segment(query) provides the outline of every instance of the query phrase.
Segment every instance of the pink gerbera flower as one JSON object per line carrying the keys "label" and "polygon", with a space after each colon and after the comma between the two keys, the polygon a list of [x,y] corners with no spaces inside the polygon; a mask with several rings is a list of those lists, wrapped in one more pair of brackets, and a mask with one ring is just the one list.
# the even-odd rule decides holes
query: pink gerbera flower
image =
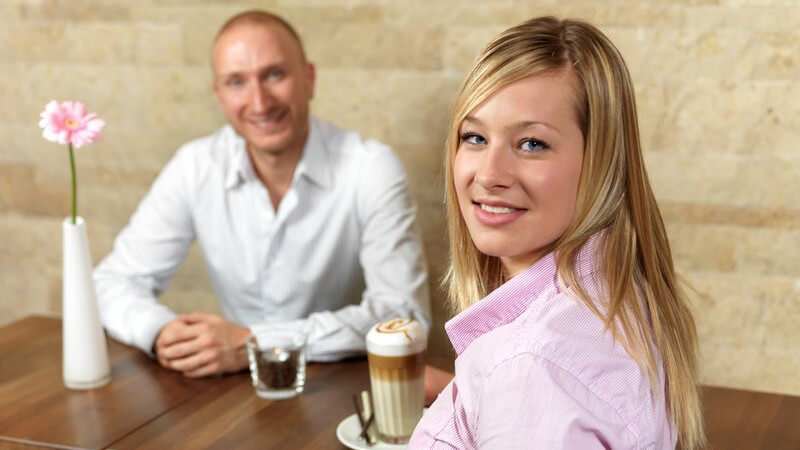
{"label": "pink gerbera flower", "polygon": [[82,103],[75,101],[64,101],[60,105],[54,100],[48,103],[45,109],[40,115],[39,126],[43,128],[43,137],[47,140],[61,144],[72,144],[76,149],[96,141],[101,137],[101,131],[105,124],[103,120],[97,118],[95,113],[87,113],[86,108]]}
{"label": "pink gerbera flower", "polygon": [[67,145],[70,163],[72,203],[71,223],[76,225],[77,209],[77,180],[73,147],[78,148],[96,141],[101,137],[101,131],[106,122],[96,117],[95,113],[87,113],[84,105],[76,101],[64,101],[60,105],[54,99],[46,105],[45,109],[40,115],[39,125],[43,130],[43,136],[46,140]]}

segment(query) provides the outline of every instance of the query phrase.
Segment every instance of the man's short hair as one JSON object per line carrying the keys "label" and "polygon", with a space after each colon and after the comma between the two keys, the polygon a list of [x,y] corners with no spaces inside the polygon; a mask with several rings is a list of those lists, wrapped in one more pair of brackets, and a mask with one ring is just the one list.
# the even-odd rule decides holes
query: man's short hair
{"label": "man's short hair", "polygon": [[302,40],[294,27],[281,17],[275,14],[261,10],[249,10],[238,14],[232,17],[225,22],[216,35],[214,40],[215,44],[219,40],[220,36],[230,29],[240,25],[257,25],[262,26],[277,25],[283,28],[294,38],[298,45],[303,60],[306,60],[306,57],[303,45]]}

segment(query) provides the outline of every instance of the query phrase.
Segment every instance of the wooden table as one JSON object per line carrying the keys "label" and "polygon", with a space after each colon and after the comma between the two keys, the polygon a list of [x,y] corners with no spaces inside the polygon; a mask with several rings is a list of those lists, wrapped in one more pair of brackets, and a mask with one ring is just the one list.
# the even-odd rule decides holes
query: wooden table
{"label": "wooden table", "polygon": [[[343,449],[334,433],[340,420],[352,413],[351,394],[368,388],[366,362],[362,359],[332,364],[309,364],[306,391],[295,399],[275,401],[256,398],[247,373],[195,380],[161,368],[138,350],[108,340],[113,382],[103,387],[88,391],[71,391],[64,388],[61,379],[61,353],[60,320],[32,316],[0,329],[0,449],[63,448],[164,449],[169,448],[274,449]],[[712,387],[704,387],[704,396],[709,438],[713,449],[800,449],[800,397]]]}

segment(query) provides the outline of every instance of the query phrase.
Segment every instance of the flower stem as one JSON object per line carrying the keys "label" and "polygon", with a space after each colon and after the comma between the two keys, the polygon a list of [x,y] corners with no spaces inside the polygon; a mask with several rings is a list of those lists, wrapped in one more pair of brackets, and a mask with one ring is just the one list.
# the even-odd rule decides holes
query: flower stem
{"label": "flower stem", "polygon": [[68,143],[68,147],[70,160],[71,175],[72,199],[72,213],[71,218],[73,226],[76,224],[77,208],[77,186],[76,173],[73,148],[71,143]]}

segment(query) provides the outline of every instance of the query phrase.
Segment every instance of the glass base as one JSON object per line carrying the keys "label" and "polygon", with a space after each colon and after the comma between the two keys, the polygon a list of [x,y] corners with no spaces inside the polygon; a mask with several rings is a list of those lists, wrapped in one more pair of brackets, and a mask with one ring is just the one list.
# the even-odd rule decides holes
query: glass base
{"label": "glass base", "polygon": [[266,399],[286,399],[294,397],[303,391],[295,389],[277,390],[260,390],[256,389],[255,392],[258,397]]}

